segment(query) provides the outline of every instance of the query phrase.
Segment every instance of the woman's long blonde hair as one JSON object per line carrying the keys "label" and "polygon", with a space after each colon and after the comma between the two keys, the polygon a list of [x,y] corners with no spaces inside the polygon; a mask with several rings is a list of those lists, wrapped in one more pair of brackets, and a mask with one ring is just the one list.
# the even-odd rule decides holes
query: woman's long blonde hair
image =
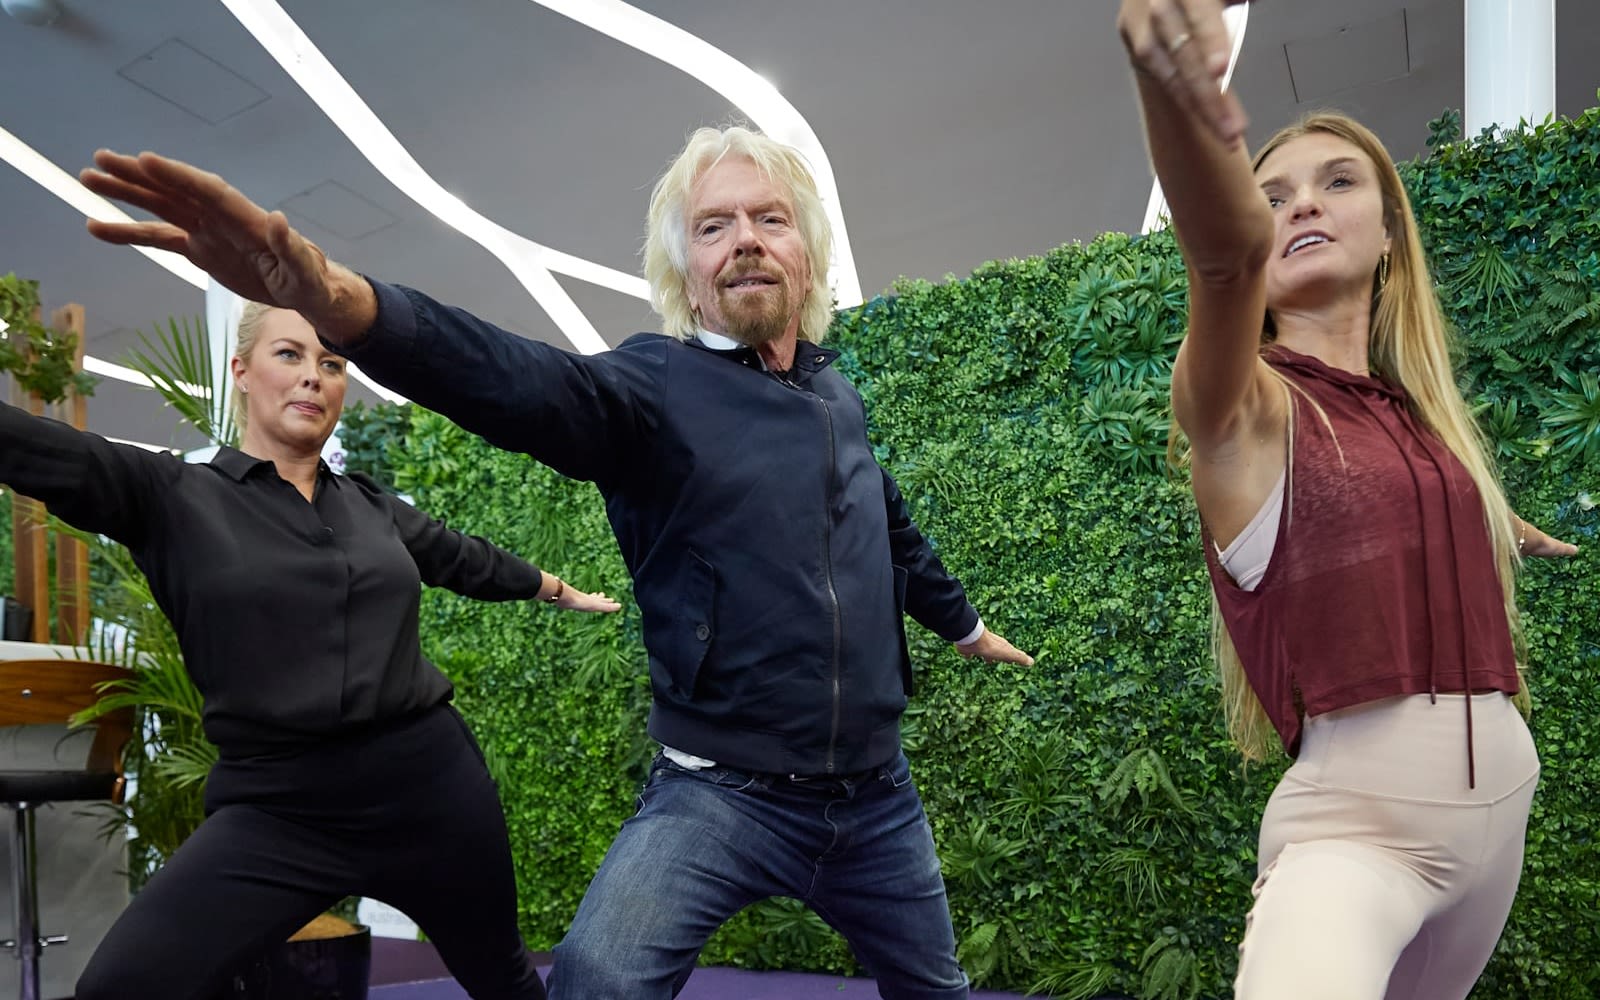
{"label": "woman's long blonde hair", "polygon": [[[1452,333],[1440,307],[1406,191],[1391,158],[1376,135],[1350,117],[1336,112],[1317,112],[1272,135],[1251,160],[1256,171],[1271,153],[1294,139],[1311,134],[1330,134],[1360,148],[1374,165],[1382,195],[1384,223],[1391,240],[1386,280],[1375,270],[1369,360],[1371,371],[1404,388],[1414,414],[1466,468],[1480,493],[1503,597],[1504,608],[1520,670],[1524,650],[1515,599],[1515,573],[1521,561],[1511,512],[1484,437],[1456,383],[1451,360]],[[1211,643],[1222,681],[1223,706],[1230,736],[1247,760],[1264,760],[1279,743],[1277,734],[1248,681],[1213,592]],[[1528,707],[1526,685],[1520,685],[1517,700],[1524,712]],[[1263,327],[1263,345],[1272,340],[1270,315]],[[1289,434],[1293,434],[1292,405]]]}

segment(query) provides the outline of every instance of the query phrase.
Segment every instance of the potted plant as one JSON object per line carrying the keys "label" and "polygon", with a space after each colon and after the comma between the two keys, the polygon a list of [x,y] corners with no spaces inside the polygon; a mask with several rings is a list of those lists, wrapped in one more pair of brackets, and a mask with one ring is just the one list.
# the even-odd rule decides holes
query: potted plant
{"label": "potted plant", "polygon": [[[9,273],[0,277],[0,373],[8,374],[23,393],[50,405],[62,401],[70,394],[86,397],[92,395],[97,380],[75,368],[78,343],[76,335],[47,328],[37,318],[40,306],[37,283]],[[0,638],[25,641],[31,633],[31,619],[36,615],[48,616],[48,608],[34,608],[7,595],[1,599],[0,620],[4,623]],[[9,587],[14,569],[13,556],[14,541],[9,530],[0,529],[5,541],[0,550],[1,577]],[[12,500],[9,494],[0,506],[0,524],[12,525]],[[38,510],[31,505],[22,510]]]}
{"label": "potted plant", "polygon": [[81,396],[92,396],[96,381],[93,376],[75,369],[77,339],[74,335],[46,328],[36,317],[40,304],[37,281],[18,278],[13,272],[0,277],[0,322],[4,323],[5,333],[0,339],[0,372],[9,373],[20,388],[48,403],[59,402],[71,392]]}

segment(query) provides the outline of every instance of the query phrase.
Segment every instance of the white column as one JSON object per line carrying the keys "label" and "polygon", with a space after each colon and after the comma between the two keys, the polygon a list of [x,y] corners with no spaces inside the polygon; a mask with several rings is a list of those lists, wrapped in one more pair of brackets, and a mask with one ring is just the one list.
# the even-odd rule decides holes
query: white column
{"label": "white column", "polygon": [[245,304],[244,300],[212,278],[208,282],[205,294],[205,319],[212,374],[212,391],[221,397],[210,406],[215,419],[231,421],[231,401],[233,393],[233,379],[231,373],[231,361],[240,318]]}
{"label": "white column", "polygon": [[1534,125],[1555,111],[1555,0],[1465,0],[1465,95],[1463,124],[1464,136],[1473,137],[1490,124],[1512,129],[1523,119]]}

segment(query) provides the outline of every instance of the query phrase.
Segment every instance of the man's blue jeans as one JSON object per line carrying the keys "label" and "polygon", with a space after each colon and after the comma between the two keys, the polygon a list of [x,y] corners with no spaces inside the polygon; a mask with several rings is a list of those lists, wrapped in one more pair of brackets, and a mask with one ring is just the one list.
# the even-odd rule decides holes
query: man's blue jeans
{"label": "man's blue jeans", "polygon": [[588,889],[566,938],[557,946],[548,988],[551,1000],[667,1000],[681,988],[709,936],[743,907],[767,897],[786,896],[802,900],[844,936],[887,1000],[955,1000],[968,997],[968,982],[958,964],[945,891],[931,834],[905,758],[865,774],[842,778],[799,779],[745,773],[719,766],[691,772],[657,754],[634,816],[626,821]]}

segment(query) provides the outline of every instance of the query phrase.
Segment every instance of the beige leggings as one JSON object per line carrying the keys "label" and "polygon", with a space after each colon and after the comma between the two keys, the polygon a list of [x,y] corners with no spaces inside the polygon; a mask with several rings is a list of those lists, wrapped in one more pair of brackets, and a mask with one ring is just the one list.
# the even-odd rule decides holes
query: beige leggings
{"label": "beige leggings", "polygon": [[1263,815],[1254,905],[1247,918],[1235,988],[1235,1000],[1464,1000],[1492,953],[1510,909],[1520,877],[1527,819],[1540,768],[1531,736],[1508,696],[1492,693],[1472,696],[1476,788],[1468,789],[1465,695],[1402,696],[1308,718],[1299,757],[1277,786]]}

